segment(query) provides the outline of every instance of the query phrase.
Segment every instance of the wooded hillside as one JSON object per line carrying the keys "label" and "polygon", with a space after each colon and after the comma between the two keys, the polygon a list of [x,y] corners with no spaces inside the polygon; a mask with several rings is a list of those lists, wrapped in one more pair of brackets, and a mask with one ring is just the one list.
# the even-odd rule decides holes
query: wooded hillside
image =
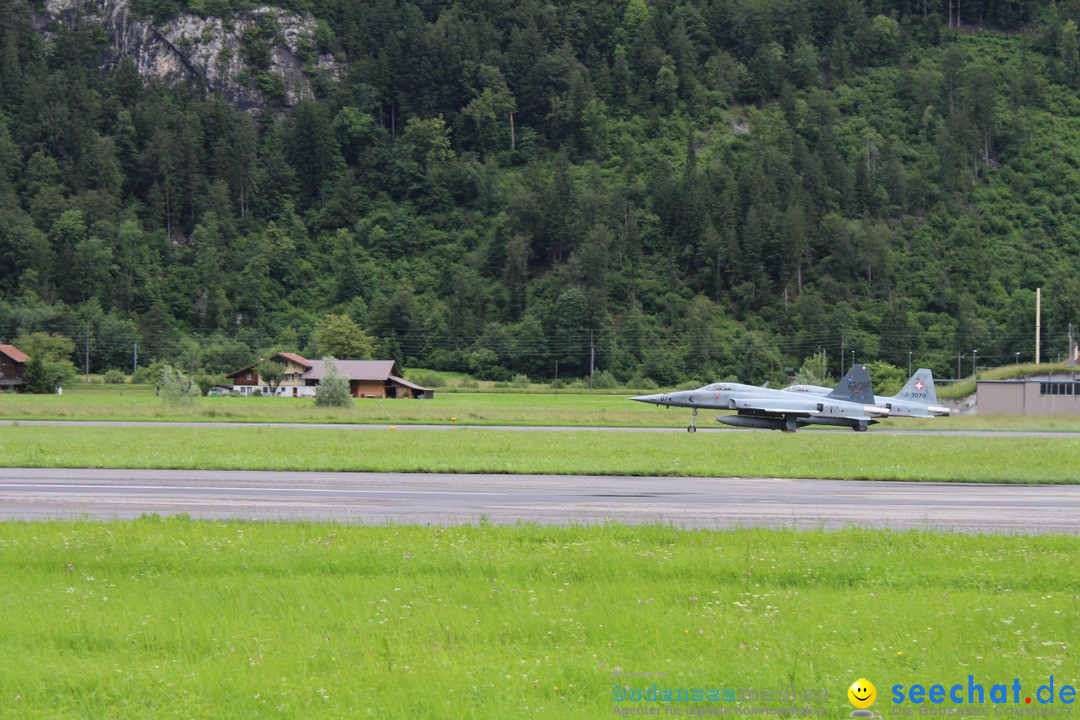
{"label": "wooded hillside", "polygon": [[[318,18],[317,51],[334,53],[345,68],[338,79],[311,71],[316,97],[289,108],[275,104],[265,41],[273,26],[243,36],[248,81],[269,88],[266,108],[244,113],[199,88],[146,85],[132,62],[102,70],[108,35],[76,20],[35,31],[36,2],[0,0],[0,343],[37,330],[73,338],[80,359],[89,336],[91,370],[130,369],[136,342],[141,365],[158,357],[217,374],[244,365],[269,348],[311,353],[314,327],[328,313],[348,315],[377,340],[378,353],[408,365],[475,372],[482,377],[576,378],[587,374],[592,341],[598,368],[619,381],[649,379],[663,385],[734,377],[759,384],[825,349],[833,375],[855,357],[931,367],[941,377],[970,372],[973,349],[981,366],[1033,359],[1034,288],[1044,287],[1044,359],[1066,352],[1068,324],[1080,321],[1080,74],[1079,3],[982,1],[954,4],[842,0],[492,0],[488,2],[296,0],[281,5]],[[242,12],[254,6],[240,0],[134,0],[133,10],[150,18]]]}

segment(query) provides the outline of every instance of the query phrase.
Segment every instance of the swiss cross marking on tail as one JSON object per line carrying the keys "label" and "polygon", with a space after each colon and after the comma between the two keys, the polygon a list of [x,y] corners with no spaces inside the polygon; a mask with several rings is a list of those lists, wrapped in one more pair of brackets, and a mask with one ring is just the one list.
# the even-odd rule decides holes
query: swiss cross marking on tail
{"label": "swiss cross marking on tail", "polygon": [[915,390],[920,391],[924,389],[925,385],[922,381],[921,379],[917,379],[914,385]]}

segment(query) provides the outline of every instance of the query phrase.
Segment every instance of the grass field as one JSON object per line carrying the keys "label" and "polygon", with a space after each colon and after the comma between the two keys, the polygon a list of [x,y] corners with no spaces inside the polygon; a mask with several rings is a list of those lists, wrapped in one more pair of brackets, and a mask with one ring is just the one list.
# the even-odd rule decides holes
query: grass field
{"label": "grass field", "polygon": [[1080,439],[1073,437],[932,437],[843,432],[802,432],[792,435],[765,432],[685,433],[637,433],[486,430],[481,429],[431,430],[337,430],[258,427],[248,428],[58,427],[0,426],[0,466],[348,471],[475,472],[685,476],[746,476],[1038,483],[1080,483]]}
{"label": "grass field", "polygon": [[124,395],[99,392],[68,392],[63,395],[0,395],[0,418],[13,419],[226,421],[242,422],[337,423],[377,424],[381,423],[555,425],[578,425],[647,426],[661,424],[687,424],[687,417],[648,412],[649,407],[630,401],[627,396],[554,393],[520,394],[475,393],[439,394],[432,401],[360,399],[350,408],[316,408],[312,399],[271,397],[263,398],[201,398],[191,408],[166,405],[148,388],[125,389]]}
{"label": "grass field", "polygon": [[[346,409],[316,408],[312,400],[288,398],[201,398],[190,408],[165,405],[148,386],[79,385],[62,395],[30,395],[0,394],[0,419],[135,421],[337,423],[360,424],[455,424],[498,425],[650,427],[686,427],[691,413],[683,409],[667,409],[635,403],[625,395],[587,394],[561,391],[557,393],[439,393],[430,401],[365,399]],[[965,415],[929,420],[898,418],[887,419],[881,427],[901,429],[1015,429],[1053,431],[1080,431],[1080,416],[989,416]],[[699,418],[703,426],[714,425],[715,413],[703,413]]]}
{"label": "grass field", "polygon": [[[828,692],[828,716],[843,717],[851,710],[844,693],[855,678],[866,677],[878,685],[878,713],[886,713],[891,684],[966,682],[969,673],[986,685],[1018,678],[1029,693],[1053,675],[1057,686],[1076,685],[1080,540],[1074,537],[968,536],[907,532],[680,531],[666,527],[366,527],[202,522],[148,518],[130,523],[1,523],[0,540],[0,716],[21,718],[276,717],[482,718],[611,716],[615,707],[657,707],[657,703],[613,703],[612,671],[665,672],[668,687],[819,688]],[[646,687],[650,680],[619,680],[622,686]],[[685,711],[724,703],[677,704]]]}

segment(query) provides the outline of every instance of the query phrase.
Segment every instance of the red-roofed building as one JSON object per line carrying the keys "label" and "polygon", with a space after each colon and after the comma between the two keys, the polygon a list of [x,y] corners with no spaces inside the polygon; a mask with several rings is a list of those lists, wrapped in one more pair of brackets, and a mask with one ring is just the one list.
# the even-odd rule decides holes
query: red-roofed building
{"label": "red-roofed building", "polygon": [[[403,398],[432,399],[435,391],[414,384],[402,378],[394,360],[338,360],[339,371],[348,378],[352,396],[360,398]],[[313,397],[325,372],[324,362],[320,360],[310,360],[293,353],[278,353],[267,359],[284,364],[283,380],[274,394],[279,396],[302,397]],[[270,392],[269,384],[260,378],[255,369],[259,363],[254,363],[227,375],[233,382],[233,391],[242,395],[266,394]]]}
{"label": "red-roofed building", "polygon": [[[305,382],[301,379],[304,373],[312,368],[312,362],[296,354],[288,353],[278,353],[266,359],[284,365],[282,381],[275,394],[285,396],[297,396],[308,395],[300,391],[305,387]],[[245,395],[255,394],[255,389],[259,388],[259,394],[268,394],[270,390],[267,382],[260,378],[255,369],[261,361],[247,366],[226,375],[233,381],[233,391]]]}
{"label": "red-roofed building", "polygon": [[6,390],[10,389],[21,390],[25,384],[26,366],[29,360],[27,355],[14,346],[0,344],[0,390]]}

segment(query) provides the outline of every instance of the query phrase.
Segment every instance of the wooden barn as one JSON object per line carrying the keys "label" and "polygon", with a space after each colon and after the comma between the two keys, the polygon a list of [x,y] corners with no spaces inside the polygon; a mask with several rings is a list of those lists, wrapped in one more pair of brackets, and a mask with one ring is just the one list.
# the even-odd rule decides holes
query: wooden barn
{"label": "wooden barn", "polygon": [[26,366],[29,360],[28,356],[17,348],[11,345],[0,344],[0,390],[21,390],[25,384]]}

